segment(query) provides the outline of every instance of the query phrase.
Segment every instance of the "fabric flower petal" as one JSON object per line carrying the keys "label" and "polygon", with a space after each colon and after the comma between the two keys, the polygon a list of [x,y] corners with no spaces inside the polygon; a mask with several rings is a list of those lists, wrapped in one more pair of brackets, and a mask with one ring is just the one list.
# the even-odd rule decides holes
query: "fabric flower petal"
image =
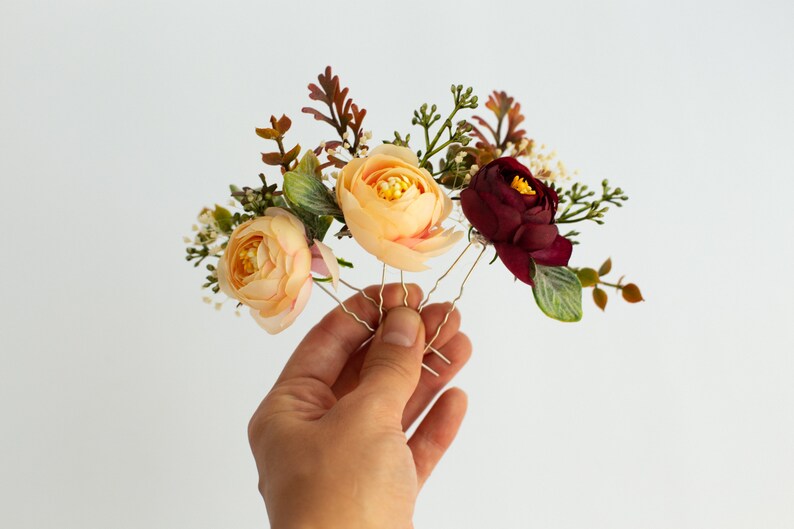
{"label": "fabric flower petal", "polygon": [[552,244],[548,247],[542,250],[532,252],[532,257],[538,264],[546,266],[567,266],[572,255],[573,245],[568,239],[558,235]]}
{"label": "fabric flower petal", "polygon": [[518,247],[505,243],[494,243],[498,256],[511,273],[518,279],[527,284],[534,286],[531,275],[532,258],[529,253]]}

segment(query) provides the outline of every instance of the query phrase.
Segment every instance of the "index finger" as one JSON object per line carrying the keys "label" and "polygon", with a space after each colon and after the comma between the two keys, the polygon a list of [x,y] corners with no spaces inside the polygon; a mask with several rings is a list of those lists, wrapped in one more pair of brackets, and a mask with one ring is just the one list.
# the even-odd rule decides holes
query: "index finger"
{"label": "index finger", "polygon": [[[315,378],[330,387],[336,380],[349,359],[372,334],[364,325],[358,322],[340,306],[330,312],[308,332],[286,364],[277,382],[298,378]],[[374,329],[379,322],[379,310],[377,305],[360,293],[344,301],[345,307]],[[383,311],[403,304],[405,296],[402,284],[389,284],[383,287]],[[417,284],[406,285],[408,293],[408,305],[416,309],[422,298],[422,290]],[[378,302],[381,285],[372,285],[363,290],[368,296]]]}

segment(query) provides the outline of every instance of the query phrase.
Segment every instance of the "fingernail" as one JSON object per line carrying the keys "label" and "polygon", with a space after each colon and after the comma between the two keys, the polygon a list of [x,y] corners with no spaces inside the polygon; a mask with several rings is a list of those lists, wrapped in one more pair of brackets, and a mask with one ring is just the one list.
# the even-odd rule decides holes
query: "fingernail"
{"label": "fingernail", "polygon": [[392,309],[387,313],[383,325],[382,342],[403,347],[412,347],[416,341],[419,329],[420,321],[420,315],[412,309],[400,307]]}

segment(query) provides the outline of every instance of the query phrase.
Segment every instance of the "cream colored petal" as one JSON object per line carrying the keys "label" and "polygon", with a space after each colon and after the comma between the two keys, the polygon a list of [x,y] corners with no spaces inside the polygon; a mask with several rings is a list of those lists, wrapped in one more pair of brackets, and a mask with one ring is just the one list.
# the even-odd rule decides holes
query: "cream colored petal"
{"label": "cream colored petal", "polygon": [[388,241],[381,241],[379,259],[386,264],[398,269],[411,272],[419,272],[429,269],[424,263],[427,257],[421,253],[416,251],[396,242]]}
{"label": "cream colored petal", "polygon": [[311,253],[308,248],[297,253],[293,256],[292,269],[288,276],[287,282],[285,286],[285,292],[287,296],[294,299],[298,294],[302,285],[311,274]]}
{"label": "cream colored petal", "polygon": [[377,233],[371,230],[372,226],[360,223],[362,219],[365,223],[369,217],[361,215],[359,210],[348,218],[346,218],[348,227],[354,239],[363,249],[376,257],[380,258],[383,252],[382,239]]}
{"label": "cream colored petal", "polygon": [[289,220],[292,225],[296,230],[300,232],[305,236],[305,227],[301,220],[299,219],[293,214],[287,211],[282,208],[274,207],[270,207],[265,210],[265,215],[276,217],[283,217]]}
{"label": "cream colored petal", "polygon": [[310,297],[313,284],[313,280],[311,278],[306,281],[292,305],[285,315],[281,322],[282,329],[286,328],[291,325],[302,312],[307,304]]}
{"label": "cream colored petal", "polygon": [[414,246],[413,249],[429,257],[434,257],[447,252],[458,242],[463,238],[465,232],[459,231],[454,231],[454,227],[425,239]]}
{"label": "cream colored petal", "polygon": [[433,225],[432,219],[434,210],[438,202],[437,197],[430,193],[426,193],[421,195],[413,201],[410,204],[406,210],[406,216],[414,221],[414,226],[412,234],[418,233]]}
{"label": "cream colored petal", "polygon": [[238,299],[237,293],[230,283],[228,275],[228,266],[226,263],[226,256],[224,255],[219,261],[217,269],[218,275],[218,282],[220,290],[229,297],[234,299]]}
{"label": "cream colored petal", "polygon": [[415,166],[419,166],[419,160],[415,153],[411,149],[391,144],[383,144],[374,148],[369,154],[369,158],[381,154],[398,158],[409,164]]}
{"label": "cream colored petal", "polygon": [[269,300],[278,294],[278,288],[280,283],[280,279],[260,279],[251,282],[239,289],[240,294],[249,300]]}
{"label": "cream colored petal", "polygon": [[283,216],[273,217],[271,227],[278,241],[279,246],[288,254],[293,254],[297,252],[308,248],[308,244],[306,240],[305,233],[302,229],[298,229],[289,218]]}
{"label": "cream colored petal", "polygon": [[256,309],[251,309],[250,313],[255,321],[266,331],[270,334],[273,335],[277,334],[286,328],[282,323],[288,311],[283,311],[283,313],[270,317],[264,317]]}
{"label": "cream colored petal", "polygon": [[341,190],[350,189],[354,181],[357,177],[358,173],[365,162],[364,159],[356,158],[349,162],[344,168],[338,172],[336,184],[337,200],[341,200],[340,195]]}

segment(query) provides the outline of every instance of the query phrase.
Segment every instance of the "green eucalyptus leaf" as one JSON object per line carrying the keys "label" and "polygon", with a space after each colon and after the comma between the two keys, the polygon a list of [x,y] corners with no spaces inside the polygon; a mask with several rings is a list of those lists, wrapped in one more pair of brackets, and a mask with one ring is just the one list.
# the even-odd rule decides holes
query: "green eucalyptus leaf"
{"label": "green eucalyptus leaf", "polygon": [[321,216],[331,216],[339,219],[343,219],[342,213],[331,190],[325,186],[318,176],[319,172],[319,161],[312,151],[308,151],[295,170],[284,173],[284,193],[288,200],[298,208],[310,214]]}
{"label": "green eucalyptus leaf", "polygon": [[581,320],[583,314],[582,309],[582,286],[576,274],[566,267],[553,267],[536,265],[535,268],[533,293],[538,307],[548,316],[554,319],[565,322],[576,322]]}

